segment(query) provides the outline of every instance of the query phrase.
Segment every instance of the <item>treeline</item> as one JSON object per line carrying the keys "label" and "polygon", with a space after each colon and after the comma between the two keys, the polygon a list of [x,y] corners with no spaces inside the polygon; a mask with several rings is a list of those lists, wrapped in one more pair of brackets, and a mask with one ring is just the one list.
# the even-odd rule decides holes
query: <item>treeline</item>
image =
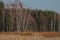
{"label": "treeline", "polygon": [[1,0],[0,3],[0,31],[2,31],[3,27],[3,14],[4,4]]}
{"label": "treeline", "polygon": [[42,32],[42,31],[46,32],[44,31],[52,32],[56,31],[57,33],[59,30],[59,14],[58,13],[54,11],[45,10],[41,10],[35,9],[37,10],[32,10],[31,14],[32,16],[33,17],[34,17],[37,23],[37,30]]}
{"label": "treeline", "polygon": [[[60,31],[59,29],[60,29],[59,27],[59,14],[57,12],[54,12],[54,11],[48,11],[48,10],[38,10],[38,9],[35,9],[35,10],[25,9],[25,10],[28,10],[28,14],[30,14],[31,17],[33,17],[35,20],[34,21],[36,22],[37,27],[33,26],[32,24],[34,23],[31,23],[31,26],[28,27],[28,29],[31,27],[32,27],[33,29],[35,28],[36,30],[35,30],[36,32],[59,32]],[[11,32],[11,31],[18,30],[16,29],[17,28],[16,23],[13,23],[13,21],[11,20],[12,17],[11,16],[10,13],[9,14],[10,10],[6,10],[6,11],[4,11],[5,9],[4,9],[4,3],[2,1],[0,1],[0,31],[7,31],[8,33],[9,31]],[[4,12],[6,12],[4,13]],[[5,13],[7,13],[5,14]],[[16,21],[16,20],[15,20]],[[30,25],[30,24],[29,24]],[[16,27],[15,27],[16,26]],[[28,31],[28,30],[27,31]],[[32,30],[31,31],[32,31]]]}

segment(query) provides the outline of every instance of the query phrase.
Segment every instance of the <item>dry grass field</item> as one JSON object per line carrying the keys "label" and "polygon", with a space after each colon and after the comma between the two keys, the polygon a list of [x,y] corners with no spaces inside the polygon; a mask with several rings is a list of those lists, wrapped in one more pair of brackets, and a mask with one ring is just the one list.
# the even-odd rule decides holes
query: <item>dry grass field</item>
{"label": "dry grass field", "polygon": [[22,33],[18,32],[0,32],[0,40],[60,40],[60,32],[20,32]]}

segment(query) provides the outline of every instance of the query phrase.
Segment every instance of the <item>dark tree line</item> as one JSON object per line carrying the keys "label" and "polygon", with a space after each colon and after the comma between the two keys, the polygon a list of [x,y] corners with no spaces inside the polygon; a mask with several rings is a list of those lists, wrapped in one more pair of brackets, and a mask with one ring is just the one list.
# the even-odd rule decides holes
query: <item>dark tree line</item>
{"label": "dark tree line", "polygon": [[4,4],[1,0],[0,2],[0,31],[3,31],[3,14]]}
{"label": "dark tree line", "polygon": [[59,30],[59,25],[58,16],[59,14],[54,11],[50,11],[46,10],[42,11],[44,10],[40,10],[36,9],[37,10],[32,10],[31,14],[32,16],[33,17],[34,17],[37,23],[37,30],[40,32],[44,31],[53,32],[58,32]]}

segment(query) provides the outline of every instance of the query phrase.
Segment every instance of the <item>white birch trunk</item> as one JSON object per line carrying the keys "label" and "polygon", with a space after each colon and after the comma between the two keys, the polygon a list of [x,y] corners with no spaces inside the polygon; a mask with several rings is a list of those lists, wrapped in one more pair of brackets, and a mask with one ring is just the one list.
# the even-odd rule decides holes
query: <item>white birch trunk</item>
{"label": "white birch trunk", "polygon": [[29,24],[29,21],[30,17],[29,19],[30,13],[31,12],[27,12],[29,13],[29,17],[28,15],[26,26],[25,31],[27,31],[27,28]]}
{"label": "white birch trunk", "polygon": [[56,13],[54,16],[54,33],[55,31],[55,27],[56,23],[55,25],[56,21]]}
{"label": "white birch trunk", "polygon": [[25,27],[26,15],[26,11],[23,19],[23,25],[22,23],[23,27],[23,31],[25,31]]}
{"label": "white birch trunk", "polygon": [[51,31],[52,33],[53,25],[53,19],[51,19]]}

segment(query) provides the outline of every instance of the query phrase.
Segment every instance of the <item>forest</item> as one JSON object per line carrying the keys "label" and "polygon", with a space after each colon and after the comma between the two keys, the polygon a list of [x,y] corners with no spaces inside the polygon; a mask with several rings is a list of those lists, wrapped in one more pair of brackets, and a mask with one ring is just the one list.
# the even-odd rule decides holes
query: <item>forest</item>
{"label": "forest", "polygon": [[[17,11],[14,9],[12,10],[12,14],[10,9],[5,9],[4,6],[5,6],[4,2],[0,1],[0,32],[28,32],[29,31],[29,32],[60,32],[60,21],[59,21],[60,19],[59,19],[59,16],[60,14],[54,11],[51,11],[51,10],[42,10],[37,8],[36,9],[29,9],[28,7],[27,9],[23,9],[22,14],[21,14],[21,11],[17,12],[17,14],[15,14],[15,11]],[[20,20],[16,23],[17,19]],[[19,16],[21,14],[22,16]],[[22,17],[22,20],[21,20],[21,17]],[[20,12],[20,14],[18,14]],[[16,15],[18,15],[16,16]],[[27,20],[27,19],[29,19]],[[20,24],[22,24],[20,25]],[[25,14],[24,14],[25,13]],[[18,17],[17,17],[18,16]],[[23,20],[23,21],[22,20]],[[20,23],[20,24],[19,23]]]}

